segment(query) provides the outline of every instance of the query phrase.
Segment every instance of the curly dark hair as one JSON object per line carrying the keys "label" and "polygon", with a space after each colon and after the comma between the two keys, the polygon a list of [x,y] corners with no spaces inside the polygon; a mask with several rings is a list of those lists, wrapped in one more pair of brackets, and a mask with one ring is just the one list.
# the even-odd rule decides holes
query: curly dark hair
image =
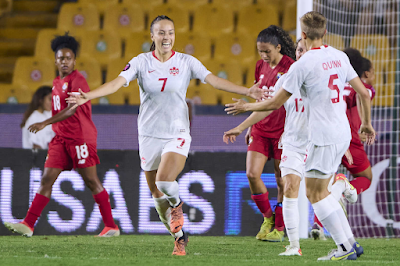
{"label": "curly dark hair", "polygon": [[[354,48],[349,48],[351,47],[343,49],[345,50],[342,51],[348,56],[350,63],[356,72],[359,77],[361,78],[364,72],[369,70],[371,66],[371,64],[369,64],[369,68],[367,65],[367,60],[370,61],[361,55],[360,51]],[[367,66],[368,68],[366,70],[366,68]]]}
{"label": "curly dark hair", "polygon": [[69,49],[74,53],[75,57],[76,57],[79,46],[79,44],[74,37],[69,35],[69,32],[66,32],[65,35],[60,36],[56,36],[51,42],[51,48],[56,54],[57,52],[57,51],[64,48],[68,48]]}
{"label": "curly dark hair", "polygon": [[260,32],[257,38],[257,42],[269,43],[276,46],[279,44],[281,45],[281,49],[280,53],[289,57],[293,59],[294,60],[296,59],[295,52],[295,45],[293,41],[287,32],[286,32],[281,28],[275,25],[270,25],[269,27],[265,29]]}
{"label": "curly dark hair", "polygon": [[[153,33],[153,28],[154,24],[158,22],[163,20],[167,20],[172,22],[174,24],[173,20],[167,16],[165,15],[160,15],[156,17],[151,23],[150,28],[150,32]],[[154,51],[155,49],[155,44],[153,41],[150,48],[150,51]]]}

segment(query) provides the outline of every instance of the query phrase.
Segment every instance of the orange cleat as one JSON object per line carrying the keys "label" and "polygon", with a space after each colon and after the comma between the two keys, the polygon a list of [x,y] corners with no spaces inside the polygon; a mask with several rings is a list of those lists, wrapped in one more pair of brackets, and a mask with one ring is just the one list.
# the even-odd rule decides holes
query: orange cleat
{"label": "orange cleat", "polygon": [[174,249],[172,255],[181,256],[185,256],[186,254],[185,247],[186,247],[188,242],[188,238],[186,234],[183,231],[183,236],[175,240],[175,244]]}
{"label": "orange cleat", "polygon": [[109,227],[105,227],[102,231],[97,237],[116,237],[120,235],[120,231],[118,227],[118,226],[115,228]]}
{"label": "orange cleat", "polygon": [[171,214],[170,212],[171,219],[170,217],[170,222],[169,226],[172,233],[176,233],[180,231],[181,230],[184,223],[183,211],[182,210],[183,201],[181,201],[177,207],[173,208],[171,208]]}

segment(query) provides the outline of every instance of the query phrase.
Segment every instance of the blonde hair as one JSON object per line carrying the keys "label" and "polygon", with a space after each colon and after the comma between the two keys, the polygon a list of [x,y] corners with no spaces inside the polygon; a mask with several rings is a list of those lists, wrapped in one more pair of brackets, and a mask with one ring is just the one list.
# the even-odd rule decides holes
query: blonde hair
{"label": "blonde hair", "polygon": [[327,20],[326,19],[321,13],[314,11],[310,11],[302,16],[300,19],[302,31],[312,40],[318,39],[322,39],[325,33],[326,29]]}

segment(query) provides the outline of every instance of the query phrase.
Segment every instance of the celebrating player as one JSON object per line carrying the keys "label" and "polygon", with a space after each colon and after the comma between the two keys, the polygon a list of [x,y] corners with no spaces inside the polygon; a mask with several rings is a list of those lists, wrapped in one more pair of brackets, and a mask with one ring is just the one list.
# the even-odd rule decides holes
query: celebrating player
{"label": "celebrating player", "polygon": [[[344,93],[344,99],[347,105],[346,113],[350,125],[352,138],[350,144],[349,150],[352,155],[353,160],[351,164],[345,155],[342,159],[342,163],[354,178],[350,183],[357,192],[358,195],[370,187],[372,177],[371,167],[362,143],[362,137],[365,141],[365,136],[358,133],[361,125],[361,121],[360,117],[361,109],[359,97],[353,88],[349,85],[346,85]],[[367,89],[372,100],[375,95],[375,91],[372,86],[375,78],[374,69],[370,61],[362,56],[360,52],[353,48],[346,48],[344,51],[349,58],[351,64],[364,85]],[[343,182],[343,174],[336,175],[336,181],[331,190],[332,195],[338,200],[341,198],[343,189],[345,182]],[[321,239],[325,239],[323,228],[316,215],[314,218],[314,223],[311,234],[315,240]],[[355,202],[357,199],[355,192],[350,202]]]}
{"label": "celebrating player", "polygon": [[[249,127],[245,139],[248,146],[246,165],[246,172],[248,179],[252,198],[260,211],[264,215],[264,220],[256,237],[256,239],[276,242],[283,241],[284,235],[284,224],[282,210],[283,191],[284,187],[279,166],[282,150],[279,146],[279,141],[283,131],[285,118],[285,110],[283,106],[268,116],[262,113],[254,113],[249,117],[252,122],[253,118],[259,122]],[[261,87],[273,89],[276,82],[287,71],[294,61],[295,55],[295,46],[289,35],[282,29],[273,24],[259,33],[257,40],[257,49],[261,59],[257,62],[255,72],[255,78],[256,82],[261,82]],[[265,163],[272,158],[274,159],[274,165],[275,175],[278,190],[277,205],[275,209],[275,222],[269,200],[267,189],[261,178]],[[274,231],[270,231],[275,226]]]}
{"label": "celebrating player", "polygon": [[[284,130],[281,140],[283,148],[282,155],[279,167],[282,173],[284,184],[283,211],[283,218],[285,222],[290,245],[286,247],[286,251],[280,254],[288,256],[295,255],[302,255],[299,242],[299,231],[298,194],[300,182],[304,175],[305,162],[308,139],[307,121],[301,96],[299,91],[295,91],[288,101],[284,103],[286,114]],[[256,112],[242,123],[239,126],[224,133],[224,142],[228,144],[229,141],[234,142],[239,134],[246,128],[256,123],[264,117],[270,115],[272,111]],[[296,52],[297,61],[306,51],[304,41],[300,39],[297,43]],[[282,85],[286,77],[286,73],[274,84],[277,91]]]}
{"label": "celebrating player", "polygon": [[362,123],[359,131],[366,134],[366,144],[372,144],[376,135],[371,124],[370,109],[370,96],[352,67],[347,56],[342,52],[331,47],[322,45],[322,39],[326,32],[326,18],[318,12],[311,11],[301,17],[301,23],[302,37],[305,41],[308,52],[292,65],[282,86],[273,98],[256,103],[246,103],[240,100],[232,104],[227,104],[226,111],[231,114],[236,114],[246,111],[263,111],[274,110],[281,107],[291,96],[295,91],[300,91],[308,115],[309,143],[307,149],[308,154],[305,169],[307,196],[311,203],[317,216],[330,233],[337,246],[337,250],[331,252],[326,256],[317,260],[343,260],[348,259],[353,260],[357,258],[356,252],[361,247],[355,240],[348,222],[338,202],[330,193],[327,188],[330,180],[337,170],[341,160],[349,145],[351,138],[351,132],[345,112],[346,107],[343,98],[344,85],[348,81],[360,97],[362,112]]}
{"label": "celebrating player", "polygon": [[138,120],[139,142],[139,152],[141,160],[141,167],[145,173],[149,188],[152,194],[160,219],[175,238],[175,245],[172,255],[186,255],[187,235],[181,230],[184,222],[182,207],[183,202],[179,199],[179,188],[176,178],[183,169],[188,154],[191,141],[189,130],[188,109],[185,99],[186,92],[191,79],[198,79],[209,84],[218,89],[250,96],[260,100],[263,92],[256,83],[251,89],[236,85],[214,75],[209,71],[194,57],[171,50],[175,40],[174,22],[166,16],[158,16],[152,22],[150,28],[153,44],[149,53],[142,53],[132,59],[118,77],[110,82],[104,84],[94,91],[87,93],[82,91],[80,96],[71,95],[69,101],[81,105],[89,100],[107,95],[116,92],[121,86],[126,86],[133,80],[138,79],[140,90],[141,105]]}
{"label": "celebrating player", "polygon": [[79,108],[74,109],[72,104],[67,104],[65,100],[69,93],[78,93],[78,90],[86,92],[91,91],[84,77],[74,68],[76,63],[76,55],[79,43],[67,33],[63,36],[59,36],[52,40],[51,47],[55,54],[55,63],[59,72],[59,76],[53,80],[52,101],[52,117],[42,122],[29,125],[29,131],[35,133],[43,129],[48,125],[52,124],[52,128],[56,134],[49,145],[48,153],[40,186],[23,222],[14,224],[5,222],[5,226],[10,230],[21,234],[27,237],[32,237],[35,223],[50,200],[53,185],[61,172],[65,170],[77,169],[86,184],[91,191],[95,200],[99,207],[105,227],[99,235],[101,237],[119,236],[120,230],[113,220],[108,193],[103,187],[97,175],[96,166],[99,162],[96,149],[97,141],[97,131],[91,117],[91,103],[87,102]]}

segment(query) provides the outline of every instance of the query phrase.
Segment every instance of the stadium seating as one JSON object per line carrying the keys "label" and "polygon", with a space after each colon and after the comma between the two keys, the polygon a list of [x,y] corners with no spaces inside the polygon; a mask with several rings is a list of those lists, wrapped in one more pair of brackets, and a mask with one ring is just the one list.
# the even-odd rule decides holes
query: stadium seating
{"label": "stadium seating", "polygon": [[194,104],[209,105],[216,105],[217,103],[217,90],[213,88],[209,85],[200,83],[199,81],[193,80],[192,80],[188,88],[186,97],[192,100]]}
{"label": "stadium seating", "polygon": [[244,7],[248,6],[253,5],[254,1],[255,0],[212,0],[212,4],[213,6],[228,7],[232,10],[236,12],[243,8]]}
{"label": "stadium seating", "polygon": [[116,59],[121,58],[122,54],[122,49],[121,40],[119,36],[116,32],[110,31],[106,32],[101,30],[99,31],[89,31],[84,34],[82,38],[81,56],[92,57],[96,59],[100,63],[103,68],[106,68],[106,65],[112,60]]}
{"label": "stadium seating", "polygon": [[[120,88],[118,91],[110,95],[108,95],[103,99],[104,103],[119,105],[127,104],[136,105],[140,105],[140,98],[139,87],[136,80],[131,82],[130,82],[129,86]],[[107,68],[106,83],[118,77],[120,73],[126,65],[128,61],[124,59],[119,59],[111,61],[108,65]]]}
{"label": "stadium seating", "polygon": [[52,86],[52,82],[56,75],[54,61],[47,59],[32,57],[19,57],[16,62],[12,82],[13,87],[19,90],[19,89],[27,87],[29,90],[34,91],[41,85],[47,85]]}
{"label": "stadium seating", "polygon": [[148,27],[146,28],[150,29],[150,25],[153,20],[158,16],[161,15],[165,15],[172,19],[174,21],[175,31],[176,32],[187,32],[189,29],[189,12],[184,10],[184,9],[179,6],[171,5],[167,4],[163,4],[163,5],[156,6],[154,9],[150,10],[148,20]]}
{"label": "stadium seating", "polygon": [[105,11],[104,20],[104,30],[109,31],[116,31],[121,37],[127,39],[132,32],[140,32],[144,31],[145,27],[145,21],[144,12],[139,5],[124,3],[126,4],[121,4],[115,5],[111,8]]}
{"label": "stadium seating", "polygon": [[198,8],[194,11],[193,22],[193,32],[207,34],[211,37],[214,38],[218,37],[221,33],[232,33],[234,29],[234,14],[232,10],[228,7],[221,5],[205,5]]}
{"label": "stadium seating", "polygon": [[201,34],[185,33],[177,34],[175,39],[175,43],[173,49],[178,52],[186,53],[187,54],[192,55],[201,61],[210,59],[211,55],[211,40],[207,35]]}
{"label": "stadium seating", "polygon": [[124,58],[128,61],[139,54],[145,52],[149,52],[152,42],[151,37],[150,39],[150,34],[147,30],[146,32],[140,32],[131,34],[125,43],[124,56]]}
{"label": "stadium seating", "polygon": [[66,3],[62,5],[58,18],[57,28],[61,30],[68,31],[86,31],[99,30],[100,26],[100,18],[99,13],[95,5],[91,4],[70,3]]}
{"label": "stadium seating", "polygon": [[[92,90],[97,88],[102,84],[103,84],[102,78],[102,74],[100,65],[95,59],[86,57],[81,57],[77,59],[75,69],[76,69],[85,77],[89,87]],[[99,99],[95,99],[91,102],[95,104],[99,102]]]}
{"label": "stadium seating", "polygon": [[287,1],[283,6],[283,13],[282,28],[286,31],[294,31],[296,30],[297,16],[297,1],[293,0],[295,1]]}
{"label": "stadium seating", "polygon": [[77,1],[81,4],[92,4],[96,6],[100,14],[104,14],[107,10],[112,9],[118,4],[119,0],[79,0]]}
{"label": "stadium seating", "polygon": [[[51,41],[58,35],[64,35],[65,31],[64,30],[54,29],[42,29],[38,34],[38,36],[36,40],[35,51],[35,55],[36,57],[45,58],[49,59],[54,60],[54,53],[51,48]],[[71,32],[70,30],[69,35],[73,36],[81,45],[82,33],[78,32]],[[80,51],[78,49],[78,57]]]}
{"label": "stadium seating", "polygon": [[193,11],[200,7],[201,6],[205,5],[210,1],[208,0],[167,0],[167,3],[173,5],[182,7],[184,10],[189,11]]}
{"label": "stadium seating", "polygon": [[0,84],[0,103],[17,104],[21,103],[25,104],[30,102],[34,91],[30,90],[27,86],[14,86],[11,84]]}
{"label": "stadium seating", "polygon": [[238,30],[240,31],[249,33],[252,36],[257,37],[260,31],[266,28],[271,25],[279,25],[279,15],[276,6],[272,5],[251,5],[243,8],[239,10],[238,19]]}
{"label": "stadium seating", "polygon": [[324,36],[323,41],[323,43],[333,47],[340,50],[343,50],[345,47],[344,41],[340,35],[333,34],[329,33],[328,33]]}
{"label": "stadium seating", "polygon": [[243,33],[239,34],[222,34],[216,39],[215,43],[214,58],[221,60],[228,60],[233,59],[237,60],[241,63],[255,62],[257,53],[256,48],[256,40],[257,36],[255,35],[250,36],[250,35]]}
{"label": "stadium seating", "polygon": [[164,0],[122,0],[122,3],[125,4],[138,4],[145,12],[147,14],[153,9],[156,7],[164,4]]}

